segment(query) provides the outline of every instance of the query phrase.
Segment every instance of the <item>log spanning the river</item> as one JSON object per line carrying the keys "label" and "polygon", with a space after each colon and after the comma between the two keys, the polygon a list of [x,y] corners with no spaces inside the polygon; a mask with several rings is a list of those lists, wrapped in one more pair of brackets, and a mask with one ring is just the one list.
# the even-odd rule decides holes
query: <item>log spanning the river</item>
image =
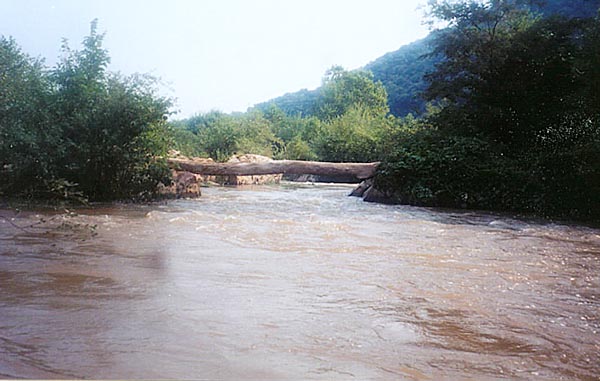
{"label": "log spanning the river", "polygon": [[171,167],[202,175],[226,175],[243,176],[258,175],[285,174],[331,176],[353,176],[360,180],[367,179],[373,177],[380,162],[364,163],[340,163],[308,161],[286,160],[277,160],[256,163],[240,162],[217,163],[211,162],[196,162],[192,160],[169,158],[168,161]]}

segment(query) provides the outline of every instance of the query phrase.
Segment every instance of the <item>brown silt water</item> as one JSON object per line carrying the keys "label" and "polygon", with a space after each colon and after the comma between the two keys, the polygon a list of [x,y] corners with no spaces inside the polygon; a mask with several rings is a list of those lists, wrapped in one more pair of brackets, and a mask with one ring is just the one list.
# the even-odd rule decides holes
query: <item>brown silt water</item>
{"label": "brown silt water", "polygon": [[351,189],[344,186],[283,185],[252,188],[208,188],[201,199],[175,201],[153,205],[105,205],[69,212],[28,212],[0,211],[0,378],[130,378],[226,379],[537,380],[600,380],[600,230],[581,226],[536,222],[487,213],[463,212],[370,204],[346,196]]}

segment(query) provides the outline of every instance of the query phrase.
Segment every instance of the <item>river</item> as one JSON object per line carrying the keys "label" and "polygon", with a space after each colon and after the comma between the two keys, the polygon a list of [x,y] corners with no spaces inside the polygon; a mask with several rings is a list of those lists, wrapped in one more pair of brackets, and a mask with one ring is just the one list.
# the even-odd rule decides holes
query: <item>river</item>
{"label": "river", "polygon": [[495,380],[600,380],[600,230],[581,226],[536,222],[487,213],[463,212],[364,203],[360,199],[347,197],[347,185],[288,185],[247,188],[207,188],[198,200],[180,200],[152,205],[101,205],[69,212],[25,212],[0,210],[0,378],[304,379]]}

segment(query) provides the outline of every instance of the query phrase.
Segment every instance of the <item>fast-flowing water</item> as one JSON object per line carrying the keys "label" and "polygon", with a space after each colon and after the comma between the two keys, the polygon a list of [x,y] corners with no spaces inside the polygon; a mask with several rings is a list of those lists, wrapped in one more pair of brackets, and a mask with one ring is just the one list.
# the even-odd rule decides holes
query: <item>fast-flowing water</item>
{"label": "fast-flowing water", "polygon": [[209,188],[199,200],[183,200],[154,205],[108,205],[68,212],[0,212],[0,376],[12,378],[104,378],[286,379],[389,379],[424,380],[455,379],[493,380],[497,379],[600,380],[600,231],[591,228],[531,222],[486,213],[468,213],[371,204],[346,196],[350,187],[290,185],[239,189]]}

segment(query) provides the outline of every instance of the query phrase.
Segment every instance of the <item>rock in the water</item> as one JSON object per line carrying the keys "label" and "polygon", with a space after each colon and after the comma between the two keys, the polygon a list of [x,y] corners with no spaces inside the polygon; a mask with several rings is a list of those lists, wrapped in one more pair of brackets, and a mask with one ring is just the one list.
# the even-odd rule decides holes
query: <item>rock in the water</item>
{"label": "rock in the water", "polygon": [[175,182],[177,187],[177,193],[176,193],[178,197],[188,198],[199,197],[201,194],[200,188],[198,183],[198,179],[196,175],[192,173],[183,171],[185,172],[179,172],[175,178]]}
{"label": "rock in the water", "polygon": [[386,193],[378,189],[374,186],[370,186],[363,194],[363,200],[367,202],[381,203],[385,204],[389,204],[393,203],[391,197]]}
{"label": "rock in the water", "polygon": [[[191,172],[179,170],[172,170],[172,179],[171,183],[167,185],[160,183],[157,188],[157,191],[160,196],[168,198],[194,198],[202,196],[200,188],[202,184],[216,183],[216,176],[211,176],[199,175]],[[208,158],[190,157],[186,157],[178,151],[172,149],[169,153],[169,157],[191,161],[195,163],[215,163],[212,159]]]}
{"label": "rock in the water", "polygon": [[158,194],[167,198],[193,198],[202,196],[199,183],[201,183],[201,177],[192,173],[183,171],[173,171],[172,175],[173,181],[167,186],[161,183],[158,186]]}
{"label": "rock in the water", "polygon": [[378,189],[375,186],[373,178],[365,180],[359,184],[359,186],[352,191],[349,196],[362,197],[364,201],[369,202],[391,204],[395,202],[389,194]]}
{"label": "rock in the water", "polygon": [[357,188],[356,188],[351,192],[349,196],[356,197],[363,197],[364,193],[373,186],[373,181],[372,179],[368,179],[363,181],[359,184]]}

